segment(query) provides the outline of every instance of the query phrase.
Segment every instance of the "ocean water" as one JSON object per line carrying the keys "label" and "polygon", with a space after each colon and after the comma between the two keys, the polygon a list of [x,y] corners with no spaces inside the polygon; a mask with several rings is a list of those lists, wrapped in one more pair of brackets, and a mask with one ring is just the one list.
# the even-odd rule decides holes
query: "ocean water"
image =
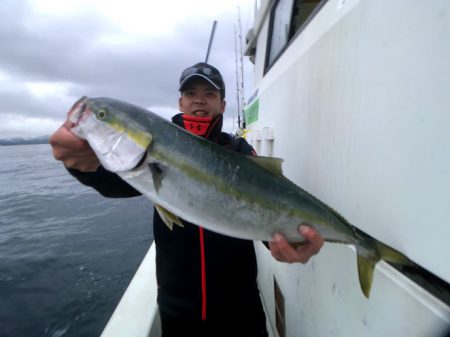
{"label": "ocean water", "polygon": [[152,206],[149,200],[143,197],[120,199],[104,198],[92,189],[82,185],[69,175],[60,162],[53,160],[50,145],[23,145],[19,146],[0,146],[0,337],[40,337],[99,336],[152,242]]}

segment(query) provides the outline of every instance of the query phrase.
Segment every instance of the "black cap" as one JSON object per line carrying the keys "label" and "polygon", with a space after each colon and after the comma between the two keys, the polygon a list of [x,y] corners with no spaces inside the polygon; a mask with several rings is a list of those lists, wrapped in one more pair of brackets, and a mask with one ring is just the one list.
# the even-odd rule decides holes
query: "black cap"
{"label": "black cap", "polygon": [[222,77],[218,69],[206,63],[198,63],[190,67],[186,68],[182,73],[180,79],[180,85],[179,90],[182,91],[184,86],[188,81],[194,77],[200,77],[206,80],[214,87],[220,91],[223,99],[225,96],[225,85]]}

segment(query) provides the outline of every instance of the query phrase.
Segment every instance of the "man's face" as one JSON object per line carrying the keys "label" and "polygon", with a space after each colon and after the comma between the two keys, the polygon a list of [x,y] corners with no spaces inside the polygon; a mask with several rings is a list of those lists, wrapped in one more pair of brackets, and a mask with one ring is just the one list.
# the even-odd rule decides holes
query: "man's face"
{"label": "man's face", "polygon": [[204,117],[215,117],[223,113],[225,109],[225,101],[221,99],[220,91],[215,88],[207,81],[200,78],[198,79],[193,79],[187,83],[179,99],[179,110],[185,114],[193,116]]}

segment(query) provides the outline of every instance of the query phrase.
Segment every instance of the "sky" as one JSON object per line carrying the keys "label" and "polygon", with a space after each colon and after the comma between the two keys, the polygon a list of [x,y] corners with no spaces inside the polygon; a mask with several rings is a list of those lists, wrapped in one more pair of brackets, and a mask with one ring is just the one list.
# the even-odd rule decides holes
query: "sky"
{"label": "sky", "polygon": [[[80,96],[99,97],[110,97],[136,104],[168,118],[178,112],[178,81],[182,70],[198,62],[204,62],[214,19],[218,21],[208,62],[220,70],[225,80],[227,106],[224,127],[225,131],[233,132],[237,119],[235,29],[239,32],[238,13],[239,8],[243,38],[252,25],[254,18],[254,0],[229,0],[225,1],[205,0],[130,0],[124,1],[106,0],[1,0],[0,12],[0,138],[21,137],[25,138],[52,134],[64,120],[70,107]],[[244,56],[244,69],[245,97],[251,96],[251,63]]]}

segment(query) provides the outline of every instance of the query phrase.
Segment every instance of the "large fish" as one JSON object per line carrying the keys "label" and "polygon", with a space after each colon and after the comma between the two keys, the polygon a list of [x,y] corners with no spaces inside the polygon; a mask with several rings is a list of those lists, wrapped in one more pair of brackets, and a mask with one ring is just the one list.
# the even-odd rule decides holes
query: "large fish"
{"label": "large fish", "polygon": [[378,241],[350,224],[335,211],[282,175],[280,159],[243,156],[188,132],[180,127],[144,109],[131,104],[108,98],[90,98],[82,97],[69,112],[69,118],[73,123],[72,132],[89,143],[105,169],[116,173],[129,184],[153,201],[168,226],[182,225],[178,217],[224,235],[253,240],[271,240],[274,233],[282,233],[291,243],[303,240],[298,232],[299,225],[305,223],[317,230],[327,242],[350,244],[356,246],[358,271],[361,288],[365,296],[369,297],[375,264],[382,259],[396,263],[409,264],[409,259],[399,252]]}

